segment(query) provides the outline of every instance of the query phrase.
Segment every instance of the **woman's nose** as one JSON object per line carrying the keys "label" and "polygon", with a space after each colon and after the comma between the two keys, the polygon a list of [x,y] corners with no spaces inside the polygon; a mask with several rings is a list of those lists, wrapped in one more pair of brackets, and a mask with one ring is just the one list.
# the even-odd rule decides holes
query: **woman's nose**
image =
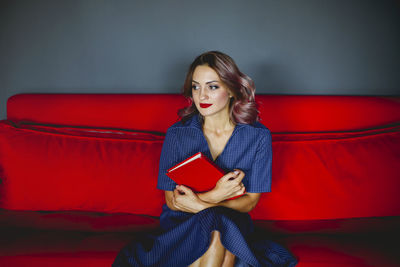
{"label": "woman's nose", "polygon": [[203,100],[208,99],[208,95],[206,91],[207,90],[201,89],[200,90],[200,100]]}

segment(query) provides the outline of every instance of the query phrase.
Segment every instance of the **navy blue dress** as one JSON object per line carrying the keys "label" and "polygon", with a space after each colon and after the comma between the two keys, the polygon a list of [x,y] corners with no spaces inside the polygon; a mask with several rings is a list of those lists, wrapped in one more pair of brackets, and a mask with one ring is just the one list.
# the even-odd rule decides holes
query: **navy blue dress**
{"label": "navy blue dress", "polygon": [[[209,247],[212,231],[216,230],[221,233],[221,241],[224,247],[236,256],[235,266],[295,266],[297,262],[291,253],[278,244],[271,241],[254,239],[254,227],[249,214],[223,207],[215,207],[206,209],[196,214],[174,211],[164,204],[160,218],[161,232],[153,236],[147,236],[124,247],[114,261],[113,267],[140,266],[188,266],[205,253]],[[251,125],[238,123],[224,149],[214,162],[227,172],[240,168],[245,174],[243,182],[247,192],[252,193],[270,192],[272,159],[271,135],[268,129],[261,123],[257,122]],[[177,122],[168,129],[161,153],[157,188],[168,191],[174,191],[176,183],[164,174],[167,170],[197,152],[202,152],[212,160],[212,156],[203,133],[199,116],[195,115],[184,123]]]}

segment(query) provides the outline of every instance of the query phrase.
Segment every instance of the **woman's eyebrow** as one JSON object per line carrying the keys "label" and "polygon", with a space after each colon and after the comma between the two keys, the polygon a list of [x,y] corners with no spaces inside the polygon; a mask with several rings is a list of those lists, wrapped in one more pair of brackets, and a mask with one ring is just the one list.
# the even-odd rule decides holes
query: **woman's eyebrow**
{"label": "woman's eyebrow", "polygon": [[215,82],[219,82],[215,80],[211,81],[205,83],[207,84]]}
{"label": "woman's eyebrow", "polygon": [[[211,80],[213,81],[209,81],[205,83],[207,84],[215,82],[220,82],[216,80]],[[191,81],[194,83],[195,83],[199,84],[200,83],[194,80]]]}

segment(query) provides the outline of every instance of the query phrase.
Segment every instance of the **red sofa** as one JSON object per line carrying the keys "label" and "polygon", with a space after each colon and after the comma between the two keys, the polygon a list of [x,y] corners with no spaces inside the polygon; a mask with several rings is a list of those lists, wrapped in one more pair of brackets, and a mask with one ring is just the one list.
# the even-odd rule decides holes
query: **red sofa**
{"label": "red sofa", "polygon": [[[9,98],[7,104],[7,120],[0,121],[0,266],[110,266],[118,252],[124,245],[142,233],[156,231],[164,193],[156,188],[158,164],[164,134],[167,128],[178,119],[175,111],[188,103],[181,95],[147,94],[19,94]],[[258,205],[251,213],[261,234],[289,248],[299,260],[299,266],[400,266],[400,97],[257,95],[262,122],[272,131],[273,151],[273,169],[272,192],[263,195]]]}

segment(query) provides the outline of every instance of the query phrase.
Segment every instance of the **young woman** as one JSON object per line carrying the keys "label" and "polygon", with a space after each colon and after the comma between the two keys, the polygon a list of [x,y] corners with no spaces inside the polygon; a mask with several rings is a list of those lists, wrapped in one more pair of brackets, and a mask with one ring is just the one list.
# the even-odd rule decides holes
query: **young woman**
{"label": "young woman", "polygon": [[[160,217],[160,224],[163,229],[163,233],[142,243],[133,243],[123,249],[112,266],[224,266],[296,266],[296,260],[288,251],[279,245],[270,241],[253,239],[253,225],[249,213],[256,205],[262,192],[270,192],[272,155],[270,131],[258,121],[258,112],[255,101],[255,88],[251,79],[240,71],[233,60],[227,55],[217,51],[211,51],[198,56],[190,66],[184,85],[183,93],[191,102],[190,106],[179,111],[181,120],[170,127],[167,132],[162,150],[159,169],[158,188],[164,190],[166,203]],[[209,192],[197,193],[182,185],[178,185],[165,174],[168,169],[198,152],[202,152],[227,172]]]}

